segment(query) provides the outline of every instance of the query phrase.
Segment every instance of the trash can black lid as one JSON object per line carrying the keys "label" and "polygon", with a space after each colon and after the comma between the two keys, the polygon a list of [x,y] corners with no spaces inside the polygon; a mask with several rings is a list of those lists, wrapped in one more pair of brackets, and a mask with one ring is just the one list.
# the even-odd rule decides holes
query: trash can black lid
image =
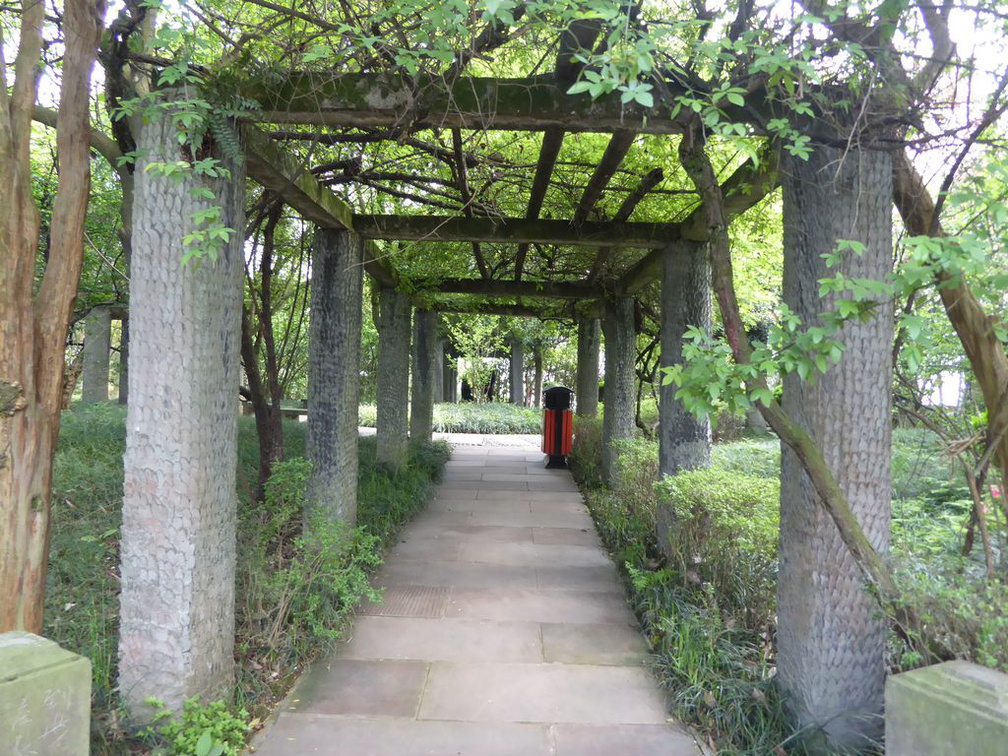
{"label": "trash can black lid", "polygon": [[544,408],[551,410],[563,410],[570,409],[571,405],[571,398],[574,392],[569,388],[561,386],[554,386],[544,391]]}

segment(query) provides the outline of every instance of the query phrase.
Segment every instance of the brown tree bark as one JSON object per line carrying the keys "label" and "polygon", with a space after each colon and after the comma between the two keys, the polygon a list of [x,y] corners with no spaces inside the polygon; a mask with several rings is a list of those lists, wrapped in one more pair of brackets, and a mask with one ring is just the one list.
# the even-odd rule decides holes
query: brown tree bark
{"label": "brown tree bark", "polygon": [[0,208],[0,346],[0,631],[19,629],[41,632],[49,545],[52,459],[58,434],[64,371],[64,347],[82,264],[84,222],[90,185],[89,154],[89,82],[104,14],[103,0],[66,0],[63,18],[64,52],[56,144],[60,173],[50,229],[49,258],[37,293],[33,294],[39,218],[31,192],[30,141],[40,59],[45,8],[41,0],[26,0],[22,7],[20,35],[14,67],[14,82],[7,82],[7,66],[0,51]]}
{"label": "brown tree bark", "polygon": [[[277,200],[271,207],[266,217],[260,254],[260,286],[256,303],[255,291],[251,291],[253,307],[243,309],[241,355],[249,386],[249,391],[255,417],[259,449],[259,469],[257,495],[261,501],[264,494],[264,486],[271,473],[274,464],[284,459],[284,445],[281,408],[283,388],[281,382],[273,325],[272,283],[274,266],[275,232],[281,218],[283,203]],[[258,343],[262,347],[265,366],[265,375],[260,371]]]}
{"label": "brown tree bark", "polygon": [[[1008,484],[1008,355],[993,329],[990,317],[962,278],[954,279],[942,270],[935,275],[935,284],[946,313],[961,343],[979,385],[988,414],[987,436],[993,447],[992,457],[1000,472],[1002,484]],[[947,234],[936,214],[936,207],[922,179],[904,152],[893,158],[893,196],[895,204],[910,234],[943,237]],[[1008,518],[1008,498],[1003,497],[1002,502]]]}

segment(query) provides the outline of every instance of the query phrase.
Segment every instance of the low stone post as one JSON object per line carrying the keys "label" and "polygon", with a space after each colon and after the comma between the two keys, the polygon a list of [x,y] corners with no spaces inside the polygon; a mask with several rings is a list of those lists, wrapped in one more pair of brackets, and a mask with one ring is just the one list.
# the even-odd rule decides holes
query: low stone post
{"label": "low stone post", "polygon": [[90,727],[91,665],[87,659],[64,649],[52,641],[26,632],[15,631],[0,634],[0,752],[7,754],[57,754],[61,756],[85,756],[89,753]]}
{"label": "low stone post", "polygon": [[886,733],[886,756],[1000,756],[1008,751],[1008,675],[965,661],[952,661],[890,676],[885,689]]}

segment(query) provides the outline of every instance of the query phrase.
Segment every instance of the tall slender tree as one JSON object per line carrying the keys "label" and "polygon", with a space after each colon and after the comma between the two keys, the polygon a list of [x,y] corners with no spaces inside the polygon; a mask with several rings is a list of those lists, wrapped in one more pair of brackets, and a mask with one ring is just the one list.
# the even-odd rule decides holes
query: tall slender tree
{"label": "tall slender tree", "polygon": [[62,20],[63,53],[58,117],[57,150],[60,172],[51,221],[48,257],[39,286],[35,280],[40,215],[32,197],[30,163],[32,119],[37,97],[44,36],[45,10],[43,0],[25,0],[22,7],[17,52],[12,67],[3,58],[5,42],[0,35],[0,207],[5,208],[0,217],[0,631],[18,628],[41,631],[48,558],[52,461],[59,430],[64,364],[64,346],[82,265],[84,224],[89,192],[89,84],[104,13],[104,0],[66,0]]}

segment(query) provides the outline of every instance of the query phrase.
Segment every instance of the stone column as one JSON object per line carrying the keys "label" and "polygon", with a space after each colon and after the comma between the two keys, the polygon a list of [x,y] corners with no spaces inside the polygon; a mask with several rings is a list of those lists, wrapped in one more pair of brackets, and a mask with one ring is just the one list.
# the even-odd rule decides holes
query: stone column
{"label": "stone column", "polygon": [[358,463],[358,416],[362,314],[363,242],[348,231],[316,228],[312,251],[312,269],[308,353],[308,385],[307,454],[313,465],[308,497],[310,508],[330,519],[341,520],[352,526],[356,524]]}
{"label": "stone column", "polygon": [[391,289],[382,289],[380,293],[379,320],[378,327],[379,341],[376,424],[378,461],[393,469],[397,469],[406,461],[408,440],[408,387],[410,371],[410,323],[411,307],[407,295]]}
{"label": "stone column", "polygon": [[[133,253],[130,282],[131,323],[129,388],[121,544],[119,688],[130,714],[140,722],[152,714],[144,699],[154,696],[176,711],[188,697],[230,698],[233,681],[237,410],[243,262],[244,167],[215,150],[231,171],[230,179],[166,178],[145,169],[154,160],[179,160],[177,132],[170,117],[143,126],[136,177]],[[183,239],[196,229],[192,214],[220,207],[224,224],[239,229],[216,255],[182,265]],[[193,197],[196,187],[211,190],[214,200]]]}
{"label": "stone column", "polygon": [[524,405],[524,345],[518,338],[512,338],[511,343],[510,370],[509,375],[510,383],[509,400],[511,404],[522,406]]}
{"label": "stone column", "polygon": [[444,339],[436,336],[434,346],[432,395],[435,403],[445,402],[445,362]]}
{"label": "stone column", "polygon": [[418,309],[415,314],[414,321],[410,427],[410,440],[429,442],[432,437],[434,390],[437,377],[441,375],[441,366],[437,360],[439,342],[436,335],[438,320],[438,313]]}
{"label": "stone column", "polygon": [[83,350],[82,391],[82,402],[88,404],[108,401],[109,370],[111,311],[108,306],[96,306],[89,311],[85,318],[85,334]]}
{"label": "stone column", "polygon": [[576,414],[583,417],[598,417],[598,395],[599,357],[601,337],[600,321],[596,318],[582,317],[578,319],[576,395]]}
{"label": "stone column", "polygon": [[605,404],[603,416],[602,443],[602,476],[608,483],[613,481],[617,456],[613,443],[619,440],[633,437],[635,430],[635,399],[633,367],[636,353],[633,297],[625,297],[606,304],[604,327],[605,337]]}
{"label": "stone column", "polygon": [[[661,367],[668,367],[682,362],[683,337],[688,327],[697,326],[709,334],[711,330],[711,271],[707,251],[703,245],[683,240],[675,242],[665,249],[661,301]],[[674,475],[680,471],[710,466],[711,440],[710,421],[699,421],[674,397],[678,387],[673,384],[661,385],[659,400],[659,476]]]}
{"label": "stone column", "polygon": [[458,379],[456,366],[457,364],[457,358],[453,355],[449,355],[444,363],[443,376],[443,399],[445,402],[458,403]]}
{"label": "stone column", "polygon": [[[778,680],[790,713],[799,727],[820,728],[833,742],[811,744],[813,750],[832,753],[839,748],[859,748],[881,737],[884,681],[885,622],[863,584],[862,577],[829,516],[824,511],[795,453],[782,449],[781,524],[778,588]],[[808,161],[787,158],[782,164],[784,224],[783,300],[805,325],[815,324],[820,313],[833,307],[833,299],[818,297],[818,280],[837,271],[826,268],[822,255],[835,252],[838,239],[855,239],[866,246],[862,254],[845,253],[838,269],[848,277],[883,279],[892,267],[891,220],[891,167],[887,154],[860,149],[817,148]],[[890,426],[892,302],[880,304],[870,322],[846,324],[840,336],[847,346],[842,361],[811,383],[792,376],[785,379],[782,405],[785,411],[814,437],[869,540],[878,551],[887,552],[890,516]]]}

